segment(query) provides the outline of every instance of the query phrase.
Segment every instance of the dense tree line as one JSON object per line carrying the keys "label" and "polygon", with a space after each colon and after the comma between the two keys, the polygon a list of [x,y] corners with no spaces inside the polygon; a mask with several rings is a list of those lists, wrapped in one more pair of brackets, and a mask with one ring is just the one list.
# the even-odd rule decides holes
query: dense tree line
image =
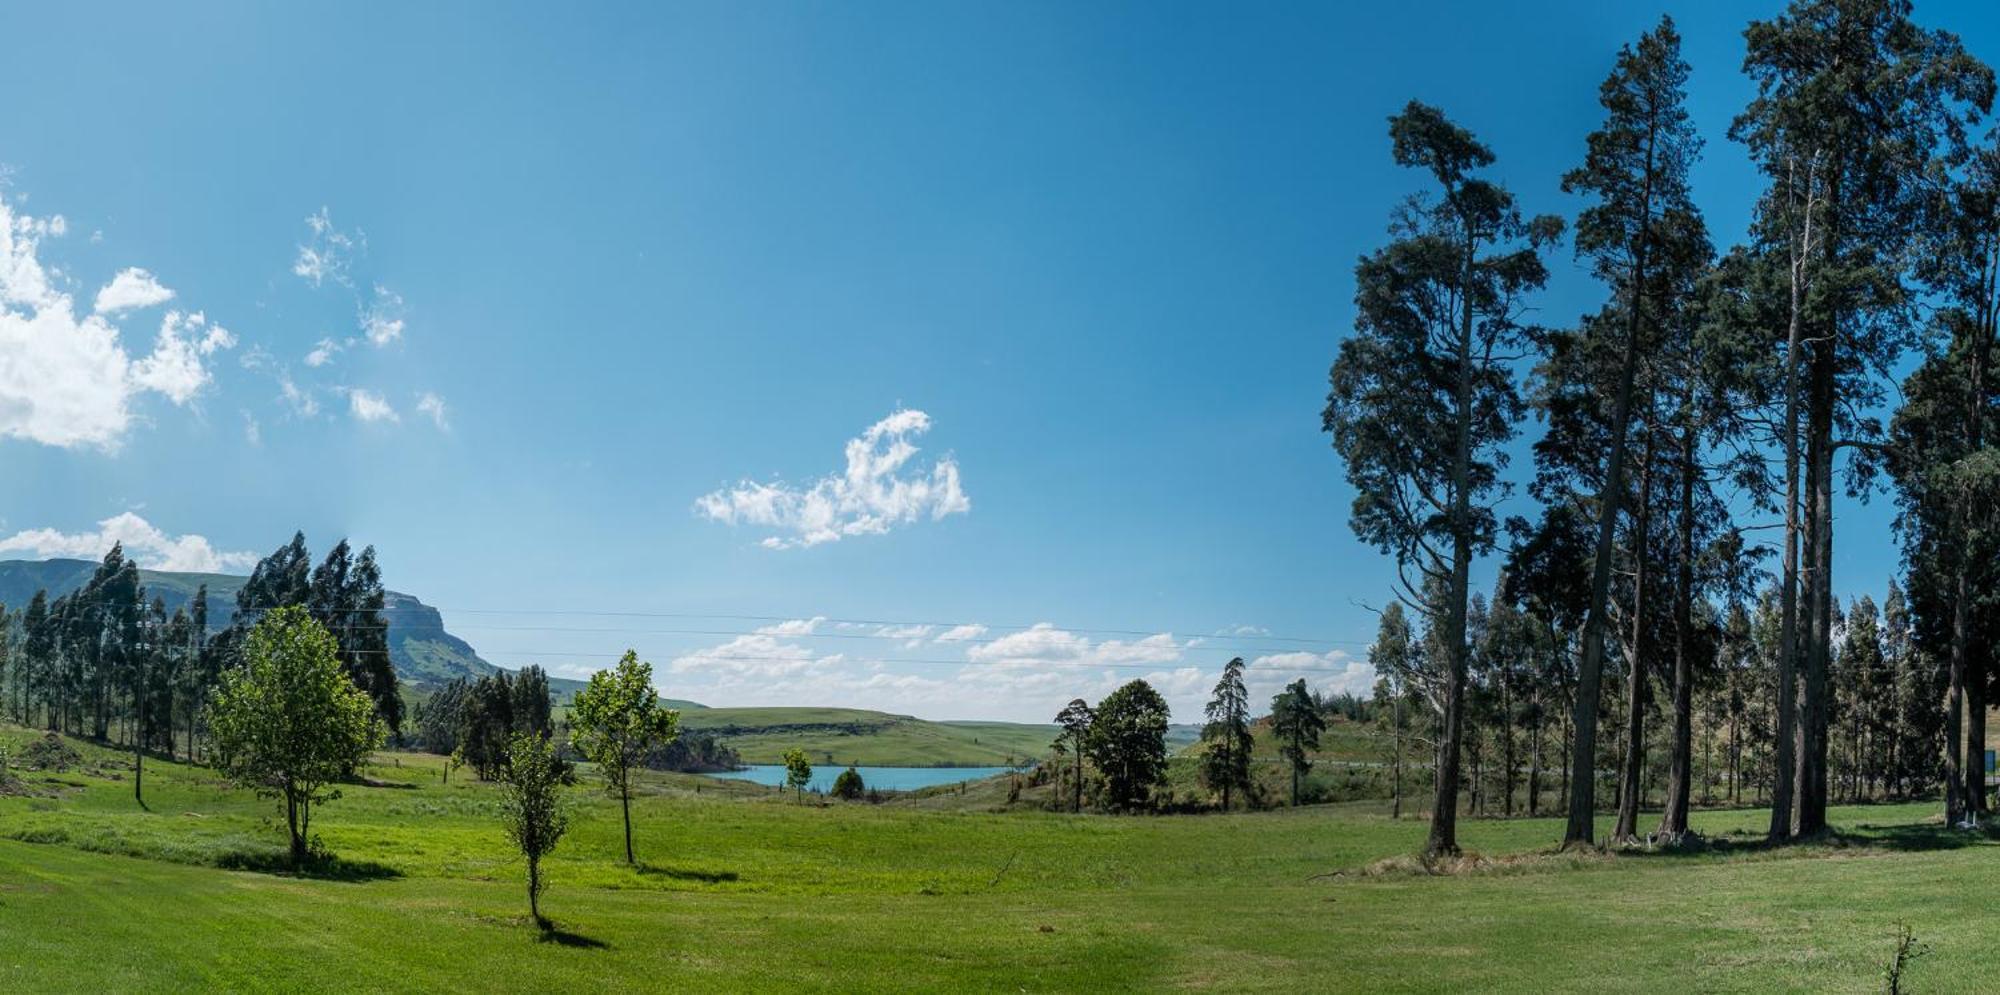
{"label": "dense tree line", "polygon": [[237,595],[235,612],[227,625],[214,625],[206,584],[169,613],[164,598],[148,592],[137,565],[115,544],[80,588],[57,596],[39,590],[23,608],[0,613],[0,700],[16,722],[130,747],[141,764],[145,750],[200,760],[211,736],[206,724],[206,707],[227,673],[241,666],[243,642],[260,617],[281,607],[299,607],[331,633],[341,667],[372,701],[376,714],[391,731],[401,726],[402,706],[396,675],[390,664],[383,607],[385,597],[372,546],[356,557],[342,540],[317,567],[312,566],[301,534],[259,563]]}
{"label": "dense tree line", "polygon": [[[1438,109],[1415,101],[1389,120],[1391,153],[1429,188],[1394,210],[1390,242],[1356,264],[1356,325],[1333,363],[1323,423],[1356,491],[1350,520],[1356,534],[1395,558],[1400,580],[1372,653],[1397,805],[1417,780],[1431,790],[1429,854],[1455,853],[1458,812],[1567,811],[1566,844],[1593,844],[1598,813],[1615,812],[1614,841],[1686,834],[1690,806],[1723,796],[1769,804],[1774,841],[1821,833],[1829,800],[1942,793],[1952,823],[1986,809],[1982,757],[2000,581],[2000,457],[1993,445],[2000,395],[1988,376],[2000,270],[2000,147],[1984,129],[1995,78],[1952,34],[1916,24],[1906,0],[1795,0],[1780,16],[1748,26],[1744,67],[1756,94],[1730,128],[1767,181],[1743,243],[1715,250],[1688,179],[1703,149],[1684,106],[1690,72],[1670,18],[1621,51],[1599,92],[1604,122],[1584,138],[1582,162],[1552,185],[1585,200],[1572,225],[1573,249],[1606,289],[1603,306],[1566,329],[1522,325],[1563,222],[1522,216],[1511,193],[1484,177],[1495,153]],[[1833,588],[1834,489],[1866,494],[1889,478],[1907,575],[1878,605],[1864,596],[1842,605]],[[1540,511],[1500,522],[1511,447],[1531,418],[1540,424],[1528,492]],[[1889,372],[1913,352],[1922,359],[1892,398]],[[1476,563],[1500,567],[1484,594],[1469,582]]]}

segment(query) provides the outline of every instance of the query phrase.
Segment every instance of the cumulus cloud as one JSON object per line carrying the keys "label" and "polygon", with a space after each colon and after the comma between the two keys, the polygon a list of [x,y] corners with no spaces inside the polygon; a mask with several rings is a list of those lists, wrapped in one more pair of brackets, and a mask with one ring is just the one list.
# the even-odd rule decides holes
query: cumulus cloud
{"label": "cumulus cloud", "polygon": [[845,444],[846,472],[824,477],[805,487],[745,480],[733,487],[712,492],[696,500],[695,511],[708,519],[730,525],[745,524],[777,530],[779,534],[764,538],[761,545],[775,549],[820,545],[850,536],[885,533],[893,526],[969,512],[971,502],[961,487],[958,465],[950,455],[940,459],[927,470],[908,466],[919,450],[910,440],[928,431],[932,420],[922,411],[901,408]]}
{"label": "cumulus cloud", "polygon": [[419,395],[415,407],[418,412],[431,418],[436,427],[441,430],[449,429],[445,401],[438,395],[431,392],[424,392]]}
{"label": "cumulus cloud", "polygon": [[972,663],[1017,668],[1058,665],[1063,666],[1123,665],[1174,662],[1181,659],[1185,648],[1169,633],[1158,633],[1136,640],[1106,640],[1095,643],[1089,638],[1044,622],[1023,630],[969,647],[965,655]]}
{"label": "cumulus cloud", "polygon": [[1259,656],[1247,662],[1245,678],[1253,700],[1266,700],[1292,681],[1303,677],[1312,688],[1335,694],[1346,693],[1367,698],[1372,692],[1377,676],[1374,667],[1365,661],[1352,659],[1345,651],[1332,650],[1322,653],[1299,651]]}
{"label": "cumulus cloud", "polygon": [[79,314],[72,296],[59,288],[55,272],[41,261],[40,251],[43,240],[61,237],[68,227],[60,216],[41,219],[22,214],[0,196],[0,435],[66,448],[87,447],[116,450],[130,427],[134,397],[147,391],[160,393],[176,404],[187,404],[210,380],[203,358],[235,344],[234,336],[196,315],[168,314],[152,354],[135,361],[127,351],[116,328],[103,313]]}
{"label": "cumulus cloud", "polygon": [[350,403],[350,412],[356,420],[369,423],[382,422],[396,422],[400,420],[397,412],[381,394],[362,388],[348,388],[346,392]]}
{"label": "cumulus cloud", "polygon": [[97,313],[113,316],[130,311],[156,306],[172,299],[176,293],[159,283],[151,273],[142,268],[130,267],[121,271],[96,294],[94,309]]}
{"label": "cumulus cloud", "polygon": [[292,271],[316,288],[329,279],[341,285],[352,286],[349,271],[353,255],[364,242],[366,237],[357,232],[352,234],[340,231],[331,222],[329,209],[324,207],[306,219],[309,238],[298,246]]}
{"label": "cumulus cloud", "polygon": [[784,636],[798,633],[778,633],[768,628],[763,631],[736,637],[725,643],[686,654],[673,660],[668,669],[675,673],[698,673],[719,684],[754,680],[765,681],[795,676],[813,669],[840,663],[843,658],[838,655],[821,656],[809,648],[787,640]]}
{"label": "cumulus cloud", "polygon": [[90,532],[66,533],[47,528],[22,531],[0,540],[0,557],[100,559],[113,545],[122,543],[125,554],[142,567],[159,570],[201,572],[242,572],[254,566],[259,557],[253,552],[219,552],[207,538],[193,534],[170,536],[135,513],[126,512],[98,522],[98,529]]}
{"label": "cumulus cloud", "polygon": [[213,380],[202,359],[220,350],[231,348],[237,343],[234,335],[220,325],[210,325],[202,313],[188,315],[176,311],[167,313],[160,328],[153,353],[131,367],[131,381],[139,387],[160,393],[177,405],[185,405]]}

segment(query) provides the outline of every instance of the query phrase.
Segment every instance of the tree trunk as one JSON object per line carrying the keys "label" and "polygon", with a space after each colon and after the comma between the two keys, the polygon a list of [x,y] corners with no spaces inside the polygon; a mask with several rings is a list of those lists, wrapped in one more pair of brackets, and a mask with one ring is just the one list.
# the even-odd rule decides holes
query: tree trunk
{"label": "tree trunk", "polygon": [[1433,809],[1425,853],[1429,857],[1457,855],[1456,824],[1465,687],[1468,667],[1466,636],[1471,561],[1473,557],[1471,502],[1471,482],[1474,358],[1474,311],[1471,289],[1478,235],[1467,218],[1459,290],[1461,326],[1457,346],[1458,371],[1454,456],[1451,478],[1450,526],[1452,550],[1443,635],[1447,645],[1447,672],[1438,742]]}
{"label": "tree trunk", "polygon": [[1965,795],[1968,814],[1976,821],[1988,811],[1985,795],[1985,742],[1986,712],[1983,668],[1976,654],[1968,663],[1966,679],[1966,788]]}
{"label": "tree trunk", "polygon": [[1516,754],[1511,697],[1510,665],[1503,664],[1501,679],[1501,712],[1498,727],[1502,740],[1501,761],[1503,766],[1502,775],[1503,816],[1511,818],[1514,813],[1514,803],[1516,780]]}
{"label": "tree trunk", "polygon": [[1680,462],[1680,501],[1678,528],[1678,562],[1675,583],[1673,724],[1667,792],[1659,833],[1674,840],[1687,832],[1692,783],[1692,752],[1693,616],[1694,514],[1696,441],[1693,376],[1691,370],[1684,399]]}
{"label": "tree trunk", "polygon": [[539,859],[531,856],[528,860],[528,887],[531,909],[531,917],[538,926],[545,926],[545,922],[539,912],[538,902],[539,886]]}
{"label": "tree trunk", "polygon": [[1394,754],[1392,760],[1392,819],[1401,819],[1402,797],[1403,722],[1402,715],[1402,698],[1400,692],[1392,699]]}
{"label": "tree trunk", "polygon": [[1538,802],[1541,791],[1541,760],[1543,735],[1542,692],[1539,685],[1535,688],[1533,708],[1535,716],[1531,728],[1530,753],[1530,765],[1527,804],[1528,814],[1531,818],[1538,814]]}
{"label": "tree trunk", "polygon": [[636,864],[633,848],[631,824],[629,810],[629,787],[621,786],[620,795],[624,829],[624,838],[627,864]]}
{"label": "tree trunk", "polygon": [[1802,838],[1818,835],[1826,828],[1827,788],[1827,702],[1832,614],[1832,428],[1835,382],[1833,337],[1838,329],[1829,327],[1827,339],[1813,352],[1811,405],[1808,414],[1808,483],[1811,496],[1806,530],[1810,552],[1806,573],[1808,580],[1807,620],[1796,767],[1794,833]]}
{"label": "tree trunk", "polygon": [[1653,426],[1650,417],[1646,425],[1647,440],[1644,461],[1640,470],[1640,489],[1631,543],[1634,567],[1634,582],[1628,655],[1630,676],[1628,689],[1624,755],[1621,770],[1618,813],[1612,838],[1619,843],[1637,838],[1637,819],[1641,796],[1644,755],[1644,708],[1648,687],[1645,629],[1650,594],[1648,540],[1650,533],[1654,453]]}
{"label": "tree trunk", "polygon": [[[1962,659],[1960,677],[1964,690],[1966,740],[1964,750],[1964,777],[1963,802],[1966,816],[1975,822],[1988,810],[1985,800],[1985,676],[1984,655],[1967,653]],[[1967,418],[1968,452],[1977,452],[1983,447],[1984,376],[1987,363],[1992,315],[1990,305],[1977,323],[1974,334],[1978,336],[1972,351],[1972,379]],[[1963,577],[1972,567],[1959,556],[1958,574]],[[1962,584],[1961,593],[1968,593]]]}

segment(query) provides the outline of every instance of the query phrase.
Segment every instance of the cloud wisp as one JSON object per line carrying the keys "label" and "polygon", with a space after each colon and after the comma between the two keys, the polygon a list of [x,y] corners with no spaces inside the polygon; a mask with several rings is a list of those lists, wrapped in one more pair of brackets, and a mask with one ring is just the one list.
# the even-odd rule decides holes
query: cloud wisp
{"label": "cloud wisp", "polygon": [[845,472],[820,478],[805,487],[743,480],[733,487],[716,490],[697,499],[694,508],[700,516],[724,524],[757,526],[777,532],[760,541],[766,548],[779,549],[814,546],[854,536],[887,533],[891,528],[928,518],[934,521],[970,511],[970,500],[962,488],[957,460],[947,454],[927,469],[910,465],[919,450],[912,440],[930,430],[931,418],[921,410],[899,409],[845,444]]}

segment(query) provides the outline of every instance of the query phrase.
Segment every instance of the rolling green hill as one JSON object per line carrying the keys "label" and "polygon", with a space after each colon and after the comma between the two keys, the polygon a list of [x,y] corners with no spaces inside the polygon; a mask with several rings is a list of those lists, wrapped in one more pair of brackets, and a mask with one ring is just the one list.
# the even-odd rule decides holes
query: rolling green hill
{"label": "rolling green hill", "polygon": [[1054,726],[991,722],[938,722],[859,709],[770,707],[766,708],[709,708],[681,714],[682,728],[713,734],[738,751],[747,764],[778,763],[785,749],[803,747],[814,763],[890,766],[997,766],[1045,755],[1057,731]]}

